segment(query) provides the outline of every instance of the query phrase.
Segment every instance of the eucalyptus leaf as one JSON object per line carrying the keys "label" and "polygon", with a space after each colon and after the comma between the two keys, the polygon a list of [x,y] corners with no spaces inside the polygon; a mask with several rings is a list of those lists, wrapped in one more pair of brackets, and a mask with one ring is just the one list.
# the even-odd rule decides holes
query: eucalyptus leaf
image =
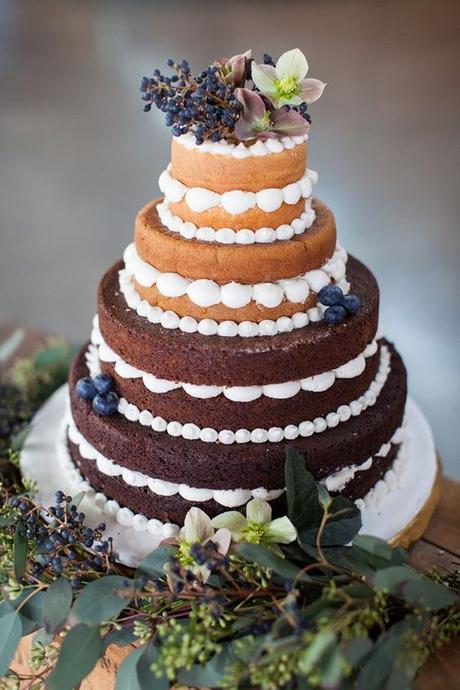
{"label": "eucalyptus leaf", "polygon": [[45,628],[47,632],[54,633],[58,632],[67,619],[72,603],[72,588],[69,580],[63,577],[59,577],[49,586],[45,594],[43,610],[44,614]]}
{"label": "eucalyptus leaf", "polygon": [[11,661],[14,655],[23,633],[21,621],[20,617],[17,611],[13,610],[0,617],[0,677],[5,676],[8,670]]}
{"label": "eucalyptus leaf", "polygon": [[7,339],[0,344],[0,364],[4,364],[14,353],[18,348],[22,342],[25,336],[25,332],[23,328],[19,328],[14,331]]}
{"label": "eucalyptus leaf", "polygon": [[88,584],[77,598],[71,610],[70,615],[71,619],[75,621],[83,622],[89,625],[96,625],[109,620],[118,616],[121,612],[130,602],[134,595],[134,581],[125,577],[113,575],[109,575],[93,581]]}
{"label": "eucalyptus leaf", "polygon": [[369,654],[373,647],[373,641],[369,638],[364,636],[350,639],[343,644],[343,650],[345,658],[352,668],[357,668]]}
{"label": "eucalyptus leaf", "polygon": [[[34,595],[27,599],[27,601],[21,606],[20,611],[24,634],[28,634],[36,630],[44,625],[44,614],[43,616],[44,606],[45,592],[41,590],[35,590]],[[16,608],[20,605],[17,599],[14,603]]]}
{"label": "eucalyptus leaf", "polygon": [[13,451],[19,451],[21,450],[28,435],[30,431],[30,424],[27,424],[21,431],[13,436],[10,442],[10,445]]}
{"label": "eucalyptus leaf", "polygon": [[138,680],[136,671],[137,663],[144,651],[145,647],[141,646],[133,650],[124,660],[117,672],[115,690],[141,690]]}
{"label": "eucalyptus leaf", "polygon": [[231,664],[240,659],[239,649],[247,650],[252,653],[254,646],[253,638],[248,638],[248,645],[241,644],[246,638],[240,638],[240,640],[235,640],[226,645],[220,653],[211,658],[208,662],[203,665],[194,665],[191,669],[179,671],[177,678],[179,684],[187,687],[218,688],[224,687],[227,670]]}
{"label": "eucalyptus leaf", "polygon": [[103,639],[104,651],[111,645],[114,645],[122,647],[134,643],[138,638],[134,635],[132,627],[127,627],[123,626],[120,630],[113,630],[105,635]]}
{"label": "eucalyptus leaf", "polygon": [[138,567],[136,573],[137,576],[142,575],[146,576],[152,580],[156,580],[164,575],[163,567],[169,560],[174,551],[172,547],[168,545],[162,545],[155,549],[145,557]]}
{"label": "eucalyptus leaf", "polygon": [[319,525],[323,512],[318,500],[318,491],[314,480],[310,472],[306,470],[304,457],[298,451],[292,448],[288,448],[286,455],[285,476],[288,516],[296,528],[299,533],[307,529],[312,525]]}
{"label": "eucalyptus leaf", "polygon": [[309,675],[316,667],[324,655],[336,645],[337,641],[336,634],[331,631],[325,630],[316,634],[311,642],[307,645],[300,655],[298,664],[301,672],[305,675]]}
{"label": "eucalyptus leaf", "polygon": [[153,663],[157,660],[158,655],[158,651],[153,643],[149,643],[144,649],[137,661],[136,666],[136,670],[137,678],[140,690],[168,690],[170,683],[166,676],[157,677],[150,668]]}
{"label": "eucalyptus leaf", "polygon": [[77,509],[78,508],[80,504],[85,497],[87,493],[88,492],[83,491],[76,494],[77,495],[71,497],[71,501],[70,505],[74,505]]}
{"label": "eucalyptus leaf", "polygon": [[[244,558],[249,561],[254,562],[271,569],[275,573],[285,579],[290,580],[294,580],[299,574],[299,569],[294,565],[263,546],[258,544],[246,543],[241,543],[235,547],[237,552]],[[307,576],[303,575],[301,581],[308,581]]]}
{"label": "eucalyptus leaf", "polygon": [[25,569],[27,557],[27,539],[25,535],[25,527],[22,519],[17,521],[14,539],[14,568],[15,576],[18,582],[22,581]]}
{"label": "eucalyptus leaf", "polygon": [[365,561],[367,564],[376,569],[385,567],[391,565],[402,565],[408,562],[408,552],[399,547],[392,547],[384,540],[368,535],[356,535],[352,542],[352,550],[354,555],[358,558]]}
{"label": "eucalyptus leaf", "polygon": [[318,669],[318,673],[321,680],[321,687],[325,690],[336,690],[340,687],[344,668],[344,658],[339,647],[337,645],[330,648],[321,658]]}
{"label": "eucalyptus leaf", "polygon": [[377,571],[373,577],[372,581],[375,587],[386,590],[391,594],[402,599],[415,606],[422,606],[429,610],[436,611],[452,604],[458,601],[457,595],[446,587],[424,576],[412,568],[405,566],[393,566]]}
{"label": "eucalyptus leaf", "polygon": [[46,690],[72,690],[92,671],[103,651],[103,645],[97,628],[81,623],[70,629],[64,638],[56,665],[47,682]]}

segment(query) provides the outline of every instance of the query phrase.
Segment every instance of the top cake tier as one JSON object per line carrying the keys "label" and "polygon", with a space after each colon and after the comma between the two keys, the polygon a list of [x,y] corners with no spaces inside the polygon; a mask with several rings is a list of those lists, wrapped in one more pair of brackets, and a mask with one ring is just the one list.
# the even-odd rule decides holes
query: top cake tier
{"label": "top cake tier", "polygon": [[[303,214],[307,213],[310,222],[310,202],[313,184],[317,181],[316,173],[307,169],[307,137],[286,138],[264,142],[259,141],[249,146],[243,144],[235,145],[219,142],[197,146],[192,136],[185,136],[173,140],[171,154],[171,165],[160,175],[159,184],[170,213],[184,222],[193,223],[197,228],[226,229],[240,231],[244,229],[274,231],[282,225],[301,224]],[[280,239],[286,239],[286,230],[280,232]],[[268,239],[270,233],[265,232]]]}

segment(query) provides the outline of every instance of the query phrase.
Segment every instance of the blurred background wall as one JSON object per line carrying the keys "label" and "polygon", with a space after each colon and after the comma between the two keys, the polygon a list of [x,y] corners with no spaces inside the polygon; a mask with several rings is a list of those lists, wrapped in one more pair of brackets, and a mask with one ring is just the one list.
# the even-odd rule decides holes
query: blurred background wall
{"label": "blurred background wall", "polygon": [[329,83],[323,98],[312,107],[311,166],[320,172],[319,194],[335,212],[343,244],[371,267],[381,283],[382,321],[389,337],[395,339],[408,364],[411,391],[430,417],[448,472],[460,477],[458,431],[460,316],[458,269],[460,235],[459,40],[460,3],[455,0],[300,0],[165,1],[0,0],[0,320],[15,319],[79,340],[86,339],[94,310],[97,281],[131,239],[135,212],[157,193],[157,177],[168,161],[169,135],[158,112],[143,114],[138,89],[140,78],[170,58],[188,58],[196,70],[220,55],[228,56],[251,47],[260,59],[265,51],[277,56],[290,47],[301,47],[310,61],[310,74]]}

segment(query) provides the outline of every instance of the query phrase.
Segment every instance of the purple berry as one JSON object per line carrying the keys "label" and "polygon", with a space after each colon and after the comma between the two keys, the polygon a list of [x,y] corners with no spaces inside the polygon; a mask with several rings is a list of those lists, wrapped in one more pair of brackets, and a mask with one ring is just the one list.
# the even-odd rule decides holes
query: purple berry
{"label": "purple berry", "polygon": [[341,288],[335,285],[327,285],[322,288],[318,294],[318,301],[325,306],[330,307],[336,305],[341,304],[344,296]]}
{"label": "purple berry", "polygon": [[99,414],[103,416],[108,416],[113,414],[117,410],[118,406],[118,396],[114,392],[110,392],[106,394],[98,394],[94,397],[93,402],[93,409]]}
{"label": "purple berry", "polygon": [[79,397],[85,400],[93,400],[93,399],[97,393],[97,390],[94,381],[89,377],[85,377],[78,380],[76,386],[76,392]]}
{"label": "purple berry", "polygon": [[357,313],[361,307],[361,300],[357,295],[353,294],[345,295],[341,301],[341,305],[352,315]]}
{"label": "purple berry", "polygon": [[105,394],[113,390],[114,386],[114,380],[110,376],[103,374],[99,374],[93,379],[95,388],[97,392],[101,394]]}
{"label": "purple berry", "polygon": [[344,307],[340,305],[335,305],[328,307],[324,313],[324,319],[328,325],[336,325],[344,321],[347,315],[347,313]]}

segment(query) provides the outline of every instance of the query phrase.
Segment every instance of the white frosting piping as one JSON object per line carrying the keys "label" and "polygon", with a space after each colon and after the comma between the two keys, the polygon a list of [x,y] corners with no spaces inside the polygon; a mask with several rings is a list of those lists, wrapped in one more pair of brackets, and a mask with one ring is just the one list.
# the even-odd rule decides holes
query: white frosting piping
{"label": "white frosting piping", "polygon": [[247,158],[252,156],[257,157],[275,153],[280,153],[284,150],[293,148],[298,145],[302,144],[308,140],[308,135],[291,137],[284,137],[280,139],[269,139],[265,141],[258,140],[253,144],[247,147],[244,143],[234,144],[222,139],[216,142],[212,142],[208,140],[204,141],[202,145],[197,145],[193,134],[189,133],[176,138],[174,140],[189,150],[193,149],[205,153],[209,153],[223,155],[229,155],[239,159]]}
{"label": "white frosting piping", "polygon": [[252,284],[244,284],[233,282],[221,285],[212,280],[206,279],[191,280],[176,273],[160,271],[143,260],[138,253],[134,242],[126,247],[123,257],[127,273],[132,275],[138,283],[144,287],[149,288],[155,285],[160,293],[165,297],[176,298],[186,295],[197,306],[205,308],[220,304],[232,309],[239,309],[245,307],[252,301],[267,308],[276,308],[285,300],[294,303],[304,304],[311,291],[317,293],[333,280],[337,282],[345,278],[347,255],[343,247],[337,246],[331,258],[319,269],[311,270],[298,277],[271,282]]}
{"label": "white frosting piping", "polygon": [[359,465],[354,464],[344,468],[326,477],[322,482],[329,492],[337,492],[342,491],[349,482],[354,479],[357,472],[366,471],[371,468],[374,462],[374,458],[385,458],[389,453],[393,444],[401,444],[405,439],[405,431],[404,424],[396,430],[389,442],[383,444],[377,453],[370,457],[364,462]]}
{"label": "white frosting piping", "polygon": [[315,211],[311,205],[311,198],[307,198],[305,204],[305,210],[300,217],[295,219],[289,224],[281,224],[275,229],[266,227],[262,227],[256,230],[250,229],[244,229],[236,230],[229,228],[214,229],[210,227],[198,227],[192,222],[183,220],[172,213],[166,200],[157,205],[157,211],[161,222],[169,231],[177,233],[186,239],[196,239],[211,243],[247,245],[257,243],[264,244],[288,240],[297,235],[301,234],[312,225],[316,217]]}
{"label": "white frosting piping", "polygon": [[396,457],[391,467],[386,472],[383,478],[377,482],[373,488],[361,499],[357,499],[355,502],[359,509],[368,508],[378,509],[380,504],[389,492],[393,491],[400,485],[406,471],[410,454],[410,436],[406,431],[407,420],[403,419],[403,428],[399,430],[403,436],[401,444]]}
{"label": "white frosting piping", "polygon": [[[337,410],[329,413],[324,417],[318,417],[311,421],[306,420],[297,425],[292,423],[284,427],[258,428],[251,430],[242,428],[235,431],[227,429],[219,430],[209,427],[201,428],[193,423],[182,423],[174,420],[168,421],[160,416],[155,416],[150,410],[141,410],[135,405],[122,398],[119,402],[118,411],[130,421],[150,427],[156,432],[163,432],[175,437],[181,436],[187,440],[198,440],[209,443],[214,443],[218,442],[225,445],[248,443],[277,443],[283,440],[294,440],[299,437],[308,437],[315,433],[320,433],[339,424],[347,421],[353,416],[358,416],[369,407],[374,405],[389,375],[391,355],[387,347],[382,345],[380,351],[380,362],[378,371],[374,380],[363,395],[348,404],[339,406]],[[99,364],[97,358],[97,349],[89,350],[87,361],[91,376],[99,372]]]}
{"label": "white frosting piping", "polygon": [[162,379],[158,378],[127,363],[105,343],[99,328],[97,314],[93,321],[93,328],[91,334],[91,343],[98,347],[98,355],[101,360],[114,364],[116,373],[122,378],[127,379],[142,378],[145,388],[154,393],[165,393],[177,389],[182,389],[193,398],[207,399],[216,397],[221,394],[229,400],[240,403],[251,402],[263,396],[276,399],[286,399],[294,396],[302,390],[321,393],[330,388],[334,383],[336,379],[349,379],[354,378],[362,374],[366,365],[366,359],[373,356],[377,352],[378,346],[376,340],[372,341],[360,355],[333,370],[298,380],[264,385],[240,386],[199,385]]}
{"label": "white frosting piping", "polygon": [[150,477],[138,471],[128,469],[107,458],[89,443],[77,428],[74,421],[69,415],[68,435],[71,442],[78,446],[80,455],[87,460],[95,461],[99,471],[107,476],[116,477],[120,476],[125,483],[134,487],[148,487],[152,493],[161,496],[172,496],[178,494],[186,501],[195,502],[201,502],[213,500],[226,507],[237,507],[245,504],[252,498],[262,498],[268,501],[274,500],[283,494],[284,489],[276,490],[267,490],[262,487],[255,489],[235,489],[219,490],[204,488],[195,488],[185,484],[179,484]]}
{"label": "white frosting piping", "polygon": [[[290,317],[280,317],[275,320],[265,319],[260,322],[244,321],[240,323],[230,320],[219,322],[208,318],[197,320],[193,317],[187,316],[181,317],[172,310],[164,310],[158,306],[154,306],[141,298],[134,285],[134,277],[123,268],[119,273],[119,287],[128,307],[132,309],[140,316],[147,319],[151,324],[158,324],[167,329],[177,329],[189,334],[198,332],[202,335],[210,336],[217,335],[224,337],[233,337],[237,336],[245,338],[260,336],[272,336],[307,326],[311,322],[317,322],[322,320],[326,307],[318,303],[304,312],[297,312]],[[336,283],[342,290],[345,295],[350,291],[350,282],[343,278]]]}
{"label": "white frosting piping", "polygon": [[221,194],[201,187],[194,187],[190,188],[172,177],[169,166],[160,176],[158,183],[161,191],[169,203],[178,203],[184,199],[191,211],[201,213],[215,207],[222,207],[229,215],[240,215],[256,207],[265,212],[270,213],[279,209],[284,204],[293,205],[298,203],[300,199],[310,197],[312,193],[312,186],[317,183],[317,172],[307,169],[304,176],[298,181],[281,188],[269,188],[254,192],[235,190],[228,191]]}

